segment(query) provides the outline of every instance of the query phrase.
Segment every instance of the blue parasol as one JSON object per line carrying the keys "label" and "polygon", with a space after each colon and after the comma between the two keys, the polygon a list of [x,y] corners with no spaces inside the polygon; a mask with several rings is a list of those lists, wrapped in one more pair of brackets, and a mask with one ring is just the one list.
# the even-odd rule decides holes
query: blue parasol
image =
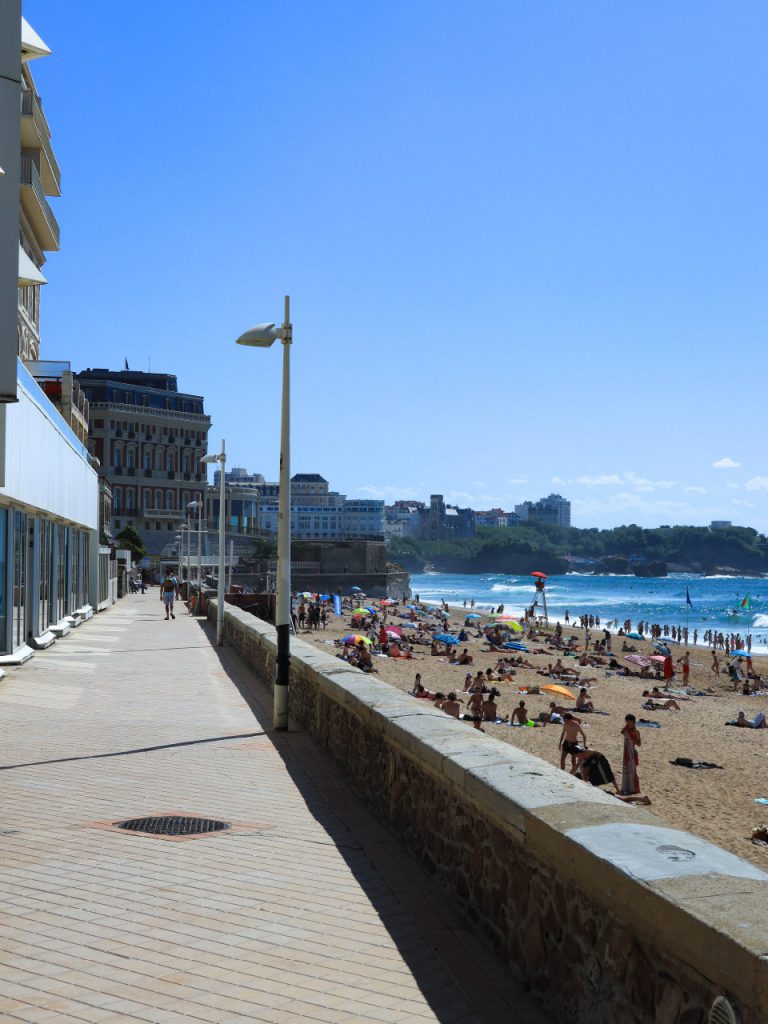
{"label": "blue parasol", "polygon": [[441,633],[434,636],[434,640],[443,643],[450,645],[456,645],[460,642],[457,637],[451,634],[447,633]]}

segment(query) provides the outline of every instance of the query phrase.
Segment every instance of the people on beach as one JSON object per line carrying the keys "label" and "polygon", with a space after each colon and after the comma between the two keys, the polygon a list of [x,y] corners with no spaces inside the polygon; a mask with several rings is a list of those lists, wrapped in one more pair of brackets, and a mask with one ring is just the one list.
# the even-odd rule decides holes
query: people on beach
{"label": "people on beach", "polygon": [[641,738],[636,726],[636,716],[628,713],[625,717],[625,725],[621,732],[624,739],[622,767],[622,782],[620,792],[625,795],[639,794],[640,790],[640,784],[637,772],[638,758],[637,749],[641,744]]}

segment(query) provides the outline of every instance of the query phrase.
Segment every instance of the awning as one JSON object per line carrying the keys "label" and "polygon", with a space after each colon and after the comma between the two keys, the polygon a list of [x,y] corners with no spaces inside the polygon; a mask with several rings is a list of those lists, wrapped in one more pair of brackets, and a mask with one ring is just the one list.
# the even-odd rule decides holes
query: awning
{"label": "awning", "polygon": [[23,16],[21,19],[21,38],[22,60],[26,61],[52,54],[51,50],[25,19]]}
{"label": "awning", "polygon": [[19,286],[38,285],[46,284],[47,280],[25,251],[21,245],[19,245],[19,255],[18,282]]}

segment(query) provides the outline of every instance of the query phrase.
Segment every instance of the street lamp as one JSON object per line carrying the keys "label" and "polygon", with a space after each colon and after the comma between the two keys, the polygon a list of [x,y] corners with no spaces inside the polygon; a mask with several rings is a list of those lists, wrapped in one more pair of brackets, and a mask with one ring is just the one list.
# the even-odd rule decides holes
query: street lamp
{"label": "street lamp", "polygon": [[216,640],[217,646],[222,646],[223,640],[225,580],[225,545],[226,541],[225,528],[225,465],[226,461],[225,448],[225,442],[222,438],[221,453],[217,455],[210,454],[202,457],[200,461],[206,464],[219,463],[220,487],[219,522],[218,582],[218,598]]}
{"label": "street lamp", "polygon": [[284,302],[284,322],[279,328],[272,323],[258,325],[237,338],[237,344],[253,347],[269,347],[278,339],[283,345],[281,434],[280,472],[279,481],[277,580],[276,609],[277,656],[273,706],[273,729],[285,731],[288,727],[288,691],[290,668],[291,579],[290,570],[291,531],[290,526],[290,347],[292,343],[292,325],[290,321],[290,297],[286,296]]}

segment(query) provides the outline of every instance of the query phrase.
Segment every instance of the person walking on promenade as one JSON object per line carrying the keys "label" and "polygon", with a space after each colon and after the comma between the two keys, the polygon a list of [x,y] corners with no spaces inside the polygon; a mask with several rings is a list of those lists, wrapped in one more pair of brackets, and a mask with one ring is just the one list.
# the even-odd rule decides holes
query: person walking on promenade
{"label": "person walking on promenade", "polygon": [[178,594],[178,583],[177,578],[168,571],[165,576],[161,585],[160,592],[160,597],[165,609],[165,620],[171,618],[175,619],[174,608],[174,601]]}
{"label": "person walking on promenade", "polygon": [[626,795],[638,794],[640,790],[639,778],[637,772],[638,757],[636,748],[641,745],[641,738],[636,726],[636,716],[628,713],[625,717],[625,725],[621,732],[624,739],[621,794]]}

